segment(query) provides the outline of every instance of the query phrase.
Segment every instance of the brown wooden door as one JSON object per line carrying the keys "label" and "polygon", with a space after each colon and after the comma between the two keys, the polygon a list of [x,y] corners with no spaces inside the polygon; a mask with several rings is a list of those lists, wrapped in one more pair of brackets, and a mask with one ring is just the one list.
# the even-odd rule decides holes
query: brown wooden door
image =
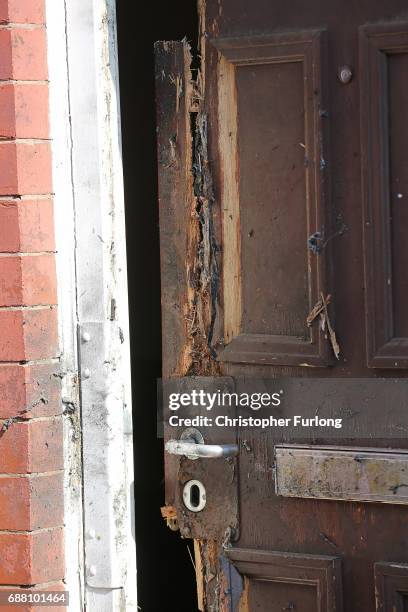
{"label": "brown wooden door", "polygon": [[[186,43],[157,43],[158,141],[162,275],[164,380],[183,376],[182,387],[237,388],[244,377],[272,382],[282,377],[286,397],[277,416],[339,416],[345,423],[341,435],[301,436],[294,430],[200,427],[206,443],[238,443],[239,457],[213,460],[166,457],[166,505],[176,508],[182,536],[195,538],[199,597],[201,610],[390,612],[408,610],[408,479],[407,437],[408,301],[408,9],[405,0],[277,2],[268,0],[209,0],[198,3],[201,14],[201,68],[197,72]],[[208,501],[202,512],[190,512],[182,502],[183,485],[191,479],[204,481]],[[166,438],[178,437],[184,428],[165,427]],[[193,416],[197,411],[186,409],[183,414]]]}

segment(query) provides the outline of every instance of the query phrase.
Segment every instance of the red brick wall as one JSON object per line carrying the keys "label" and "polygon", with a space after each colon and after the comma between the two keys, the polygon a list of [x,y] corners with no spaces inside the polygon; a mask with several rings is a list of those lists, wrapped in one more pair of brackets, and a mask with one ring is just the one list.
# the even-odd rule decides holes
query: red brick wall
{"label": "red brick wall", "polygon": [[59,589],[64,576],[63,537],[63,474],[62,425],[58,357],[56,273],[55,268],[51,163],[48,116],[48,81],[44,0],[0,0],[0,586],[45,585],[47,589]]}

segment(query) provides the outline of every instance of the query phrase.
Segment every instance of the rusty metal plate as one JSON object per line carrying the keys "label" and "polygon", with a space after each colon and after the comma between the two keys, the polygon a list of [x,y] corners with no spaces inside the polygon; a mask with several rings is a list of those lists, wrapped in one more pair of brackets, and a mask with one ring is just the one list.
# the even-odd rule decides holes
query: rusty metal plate
{"label": "rusty metal plate", "polygon": [[342,500],[347,501],[380,502],[391,504],[408,504],[408,451],[392,451],[385,449],[365,449],[338,447],[313,447],[289,445],[275,447],[275,483],[277,496],[289,497]]}
{"label": "rusty metal plate", "polygon": [[[232,541],[238,537],[238,476],[237,457],[195,459],[173,456],[166,453],[166,502],[175,506],[181,534],[183,537]],[[195,390],[201,390],[206,393],[220,392],[231,393],[236,389],[233,379],[228,377],[186,377],[163,382],[164,426],[164,435],[165,441],[172,439],[180,440],[182,433],[192,425],[200,431],[206,444],[236,444],[237,434],[235,427],[218,427],[213,424],[206,426],[205,419],[213,419],[219,415],[225,414],[229,416],[235,416],[235,407],[215,408],[211,411],[201,406],[181,406],[178,410],[171,412],[167,409],[169,396],[173,393],[188,394]],[[200,512],[189,511],[183,500],[183,490],[186,483],[192,480],[197,480],[204,485],[206,493],[206,505]],[[168,419],[176,416],[182,423],[182,419],[199,419],[191,423],[171,427]]]}

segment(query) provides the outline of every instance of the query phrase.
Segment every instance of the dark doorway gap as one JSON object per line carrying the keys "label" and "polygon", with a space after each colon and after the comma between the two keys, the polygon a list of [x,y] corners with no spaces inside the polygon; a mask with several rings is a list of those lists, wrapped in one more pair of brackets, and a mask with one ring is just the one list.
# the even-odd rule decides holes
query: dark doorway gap
{"label": "dark doorway gap", "polygon": [[198,23],[196,3],[192,0],[147,2],[142,5],[126,0],[116,0],[117,10],[123,155],[125,190],[132,371],[135,462],[135,504],[138,577],[138,598],[141,612],[160,612],[165,609],[176,612],[196,612],[197,605],[194,569],[187,548],[191,543],[168,529],[160,515],[160,506],[164,503],[162,442],[156,438],[156,381],[161,375],[160,290],[155,111],[154,90],[154,66],[153,45],[156,40],[180,40],[186,36],[195,51],[197,47]]}

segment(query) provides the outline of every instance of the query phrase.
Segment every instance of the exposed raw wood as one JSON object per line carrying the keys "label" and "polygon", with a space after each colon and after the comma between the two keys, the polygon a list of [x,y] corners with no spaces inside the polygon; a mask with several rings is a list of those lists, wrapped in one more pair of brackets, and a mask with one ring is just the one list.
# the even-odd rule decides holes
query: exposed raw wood
{"label": "exposed raw wood", "polygon": [[217,543],[212,540],[195,540],[195,555],[197,582],[198,599],[199,609],[205,612],[212,610],[219,610],[219,582],[221,577],[220,573],[219,556],[220,552]]}
{"label": "exposed raw wood", "polygon": [[205,589],[204,580],[202,559],[201,546],[201,541],[197,539],[194,539],[194,548],[195,568],[196,572],[197,594],[197,600],[198,608],[201,612],[205,612]]}
{"label": "exposed raw wood", "polygon": [[239,603],[239,608],[238,612],[250,612],[249,603],[249,591],[250,583],[249,579],[246,575],[244,578],[244,587],[242,592],[241,595]]}
{"label": "exposed raw wood", "polygon": [[173,506],[165,506],[161,508],[161,515],[166,521],[167,526],[173,531],[179,530],[179,528],[176,508]]}
{"label": "exposed raw wood", "polygon": [[161,509],[161,513],[162,517],[166,519],[170,519],[177,518],[177,512],[175,507],[173,506],[163,506]]}
{"label": "exposed raw wood", "polygon": [[[324,311],[320,312],[321,328],[330,342],[332,349],[336,359],[339,359],[340,349],[337,339],[336,334],[332,326],[329,315],[327,305],[328,305],[327,298],[324,297],[323,293],[321,293],[321,301],[323,306],[323,310]],[[327,334],[325,333],[327,328]]]}
{"label": "exposed raw wood", "polygon": [[241,260],[240,251],[241,247],[240,226],[239,189],[239,161],[237,143],[237,106],[235,76],[235,66],[220,54],[218,69],[218,89],[219,103],[218,110],[219,132],[219,149],[221,172],[221,182],[220,205],[222,211],[223,245],[223,276],[224,284],[223,288],[224,308],[224,342],[227,344],[240,333],[242,313],[241,274]]}
{"label": "exposed raw wood", "polygon": [[308,326],[310,327],[312,324],[316,319],[325,309],[328,304],[330,304],[331,300],[331,295],[329,294],[323,299],[321,296],[318,301],[313,308],[309,314],[306,320]]}
{"label": "exposed raw wood", "polygon": [[188,313],[187,318],[190,349],[190,366],[187,374],[213,375],[219,371],[215,358],[215,352],[213,346],[213,331],[217,312],[219,284],[220,279],[218,257],[218,247],[216,241],[213,218],[213,209],[215,202],[210,162],[208,156],[208,126],[207,115],[202,112],[192,115],[193,127],[193,153],[191,170],[193,178],[193,193],[189,233],[189,243],[186,262],[188,285]]}
{"label": "exposed raw wood", "polygon": [[181,376],[187,374],[214,373],[218,371],[212,344],[213,329],[217,312],[219,277],[218,251],[213,224],[213,209],[215,201],[208,152],[208,135],[207,116],[201,109],[203,79],[199,70],[194,81],[190,69],[192,59],[189,46],[186,42],[156,43],[156,81],[158,117],[159,199],[160,207],[163,333],[171,348],[164,356],[163,376]]}

